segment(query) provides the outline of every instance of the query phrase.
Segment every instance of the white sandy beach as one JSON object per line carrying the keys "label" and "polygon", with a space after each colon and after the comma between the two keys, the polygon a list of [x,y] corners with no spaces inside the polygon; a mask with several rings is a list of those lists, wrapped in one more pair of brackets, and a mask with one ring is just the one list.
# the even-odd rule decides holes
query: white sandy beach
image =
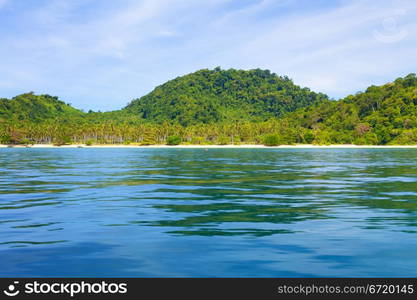
{"label": "white sandy beach", "polygon": [[304,144],[290,145],[270,146],[250,144],[234,145],[177,145],[173,146],[165,145],[151,145],[147,146],[135,145],[120,145],[116,144],[94,145],[88,146],[84,144],[78,144],[66,145],[58,146],[50,144],[35,144],[33,145],[0,145],[0,148],[199,148],[206,149],[213,148],[217,149],[236,148],[268,148],[272,149],[276,148],[293,149],[299,148],[302,149],[316,148],[319,149],[342,148],[362,149],[371,148],[417,148],[417,145],[354,145],[350,144],[336,145],[318,145]]}

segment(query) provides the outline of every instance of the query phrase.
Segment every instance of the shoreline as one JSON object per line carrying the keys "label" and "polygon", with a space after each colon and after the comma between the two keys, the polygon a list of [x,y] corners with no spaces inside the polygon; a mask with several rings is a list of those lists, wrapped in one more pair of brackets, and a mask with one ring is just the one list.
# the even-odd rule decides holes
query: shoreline
{"label": "shoreline", "polygon": [[281,149],[332,149],[337,148],[362,149],[381,148],[379,149],[402,148],[417,148],[417,145],[355,145],[351,144],[335,145],[319,145],[305,144],[289,145],[269,146],[252,144],[232,145],[172,145],[174,146],[166,145],[151,145],[147,146],[141,145],[122,145],[112,144],[94,145],[88,146],[84,144],[77,144],[57,146],[50,144],[19,145],[8,145],[0,144],[0,148],[138,148],[142,149],[151,148],[165,148],[190,149],[194,148],[199,149],[231,149],[246,148],[248,149],[253,148],[258,149],[258,148]]}

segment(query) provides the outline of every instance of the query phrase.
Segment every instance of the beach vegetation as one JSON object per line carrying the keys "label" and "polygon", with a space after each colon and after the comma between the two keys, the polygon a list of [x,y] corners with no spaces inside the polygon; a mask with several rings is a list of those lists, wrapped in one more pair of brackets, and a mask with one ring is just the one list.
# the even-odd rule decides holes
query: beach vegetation
{"label": "beach vegetation", "polygon": [[63,145],[74,144],[126,144],[149,145],[161,144],[176,145],[181,143],[202,145],[249,144],[281,145],[286,144],[312,144],[319,145],[342,144],[375,145],[406,145],[417,144],[417,79],[414,73],[380,86],[371,86],[364,91],[338,100],[331,100],[326,96],[297,86],[289,79],[264,70],[227,70],[215,69],[200,71],[169,81],[142,98],[134,100],[124,109],[108,112],[94,112],[84,113],[56,97],[45,94],[39,95],[29,92],[10,99],[0,98],[0,143],[14,145],[33,143]]}

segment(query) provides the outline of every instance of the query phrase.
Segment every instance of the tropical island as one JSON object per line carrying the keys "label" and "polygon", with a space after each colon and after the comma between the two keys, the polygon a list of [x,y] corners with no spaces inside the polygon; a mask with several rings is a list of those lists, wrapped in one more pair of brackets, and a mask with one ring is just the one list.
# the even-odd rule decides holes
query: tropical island
{"label": "tropical island", "polygon": [[51,95],[37,95],[32,92],[19,95],[11,99],[0,98],[0,145],[31,145],[35,144],[60,146],[67,145],[126,145],[137,146],[160,145],[262,145],[270,146],[291,145],[417,145],[417,78],[414,73],[380,86],[371,86],[364,91],[338,100],[331,99],[326,95],[296,85],[287,76],[279,76],[267,70],[223,70],[219,67],[212,70],[205,69],[168,81],[141,98],[133,100],[121,110],[107,112],[81,111]]}

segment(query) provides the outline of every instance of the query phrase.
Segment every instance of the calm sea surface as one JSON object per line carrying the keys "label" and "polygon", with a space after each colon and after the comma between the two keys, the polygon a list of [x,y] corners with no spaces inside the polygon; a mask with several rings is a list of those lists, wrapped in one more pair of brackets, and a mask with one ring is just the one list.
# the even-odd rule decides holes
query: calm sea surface
{"label": "calm sea surface", "polygon": [[417,149],[208,149],[76,149],[0,149],[0,276],[73,276],[204,277],[241,277],[394,276],[417,276]]}

